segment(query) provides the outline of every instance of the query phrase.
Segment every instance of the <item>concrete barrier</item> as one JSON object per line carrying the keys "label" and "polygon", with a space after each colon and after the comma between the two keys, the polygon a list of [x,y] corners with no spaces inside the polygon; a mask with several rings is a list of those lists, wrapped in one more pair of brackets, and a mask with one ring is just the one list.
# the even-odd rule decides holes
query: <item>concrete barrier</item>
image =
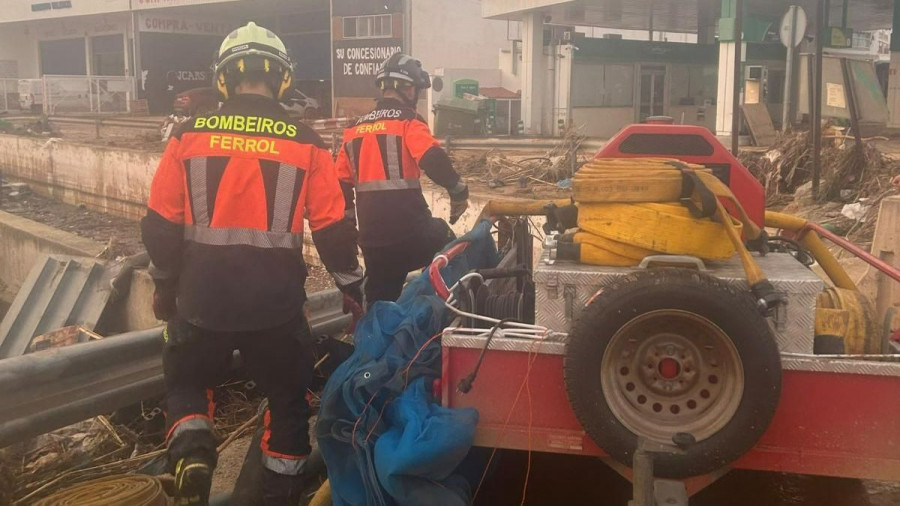
{"label": "concrete barrier", "polygon": [[5,176],[26,182],[36,191],[74,205],[81,204],[93,209],[134,219],[143,215],[151,181],[160,157],[159,153],[70,142],[57,139],[35,138],[0,134],[0,170]]}

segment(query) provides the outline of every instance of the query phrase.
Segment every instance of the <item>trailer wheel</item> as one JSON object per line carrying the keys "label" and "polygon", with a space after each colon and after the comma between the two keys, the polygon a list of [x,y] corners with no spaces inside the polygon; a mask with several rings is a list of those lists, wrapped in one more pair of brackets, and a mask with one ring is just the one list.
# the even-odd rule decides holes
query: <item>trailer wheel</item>
{"label": "trailer wheel", "polygon": [[648,441],[672,446],[676,434],[689,433],[695,441],[679,453],[664,454],[655,459],[655,472],[659,477],[678,478],[699,475],[722,468],[750,450],[770,425],[781,392],[781,369],[779,351],[767,321],[760,315],[751,297],[711,276],[685,269],[661,269],[631,274],[606,287],[588,302],[569,336],[564,363],[565,384],[572,408],[588,435],[616,460],[630,466],[639,436]]}

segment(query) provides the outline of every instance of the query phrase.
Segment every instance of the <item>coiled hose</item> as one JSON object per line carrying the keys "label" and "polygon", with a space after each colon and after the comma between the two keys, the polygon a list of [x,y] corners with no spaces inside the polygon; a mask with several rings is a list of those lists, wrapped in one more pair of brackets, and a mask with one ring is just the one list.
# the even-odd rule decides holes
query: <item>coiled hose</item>
{"label": "coiled hose", "polygon": [[111,476],[82,483],[78,485],[61,491],[34,503],[35,506],[167,506],[169,502],[161,484],[159,480],[148,475],[128,475]]}

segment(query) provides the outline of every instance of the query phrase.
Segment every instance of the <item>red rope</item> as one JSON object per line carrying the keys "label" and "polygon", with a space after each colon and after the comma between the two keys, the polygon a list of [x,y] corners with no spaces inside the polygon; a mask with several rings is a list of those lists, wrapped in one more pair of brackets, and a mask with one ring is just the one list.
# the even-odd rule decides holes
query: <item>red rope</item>
{"label": "red rope", "polygon": [[[362,410],[354,425],[351,435],[351,442],[354,449],[356,448],[356,441],[355,436],[360,423],[367,410],[381,389],[380,388],[374,392]],[[408,374],[411,367],[420,356],[426,347],[438,337],[442,336],[442,331],[433,336],[421,346],[405,368],[403,373],[406,378],[406,386],[408,386]],[[381,418],[385,407],[394,399],[389,399],[385,404],[379,413],[379,416],[375,424],[368,434],[365,441],[368,442],[368,441]]]}
{"label": "red rope", "polygon": [[[538,355],[538,351],[543,343],[543,339],[537,342],[537,347],[534,351],[529,351],[528,364],[525,375],[509,410],[496,442],[482,475],[473,497],[473,504],[482,487],[491,464],[502,441],[508,427],[512,415],[517,405],[523,391],[527,387],[532,367]],[[529,460],[528,467],[526,471],[526,481],[525,486],[527,489],[527,484],[530,477],[531,453],[531,426],[532,420],[530,411],[529,426]],[[524,490],[523,488],[523,504],[525,499]],[[528,390],[530,395],[530,387]]]}
{"label": "red rope", "polygon": [[[532,464],[532,439],[533,417],[533,409],[530,385],[530,366],[527,375],[526,373],[525,381],[529,412],[528,439],[528,445],[527,462],[525,478],[523,486],[522,495],[520,506],[524,506],[526,500],[527,492]],[[533,355],[535,358],[532,358],[530,350],[529,354],[529,358],[532,364],[537,355],[536,351]]]}

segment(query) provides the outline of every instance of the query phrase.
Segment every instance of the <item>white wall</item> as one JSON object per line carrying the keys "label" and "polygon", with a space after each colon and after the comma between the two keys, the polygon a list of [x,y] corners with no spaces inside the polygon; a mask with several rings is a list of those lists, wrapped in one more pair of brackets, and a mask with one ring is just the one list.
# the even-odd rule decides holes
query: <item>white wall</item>
{"label": "white wall", "polygon": [[0,23],[19,21],[34,20],[77,16],[91,14],[99,14],[129,11],[129,0],[76,0],[71,2],[72,7],[68,8],[56,9],[33,12],[31,6],[35,3],[45,3],[19,0],[0,0]]}
{"label": "white wall", "polygon": [[32,11],[32,4],[51,3],[50,0],[43,1],[31,0],[0,0],[0,23],[20,21],[41,20],[56,18],[70,18],[76,16],[95,14],[106,14],[120,12],[126,12],[130,10],[152,9],[190,5],[221,3],[234,0],[72,0],[71,7],[46,10]]}
{"label": "white wall", "polygon": [[455,0],[451,1],[412,1],[412,33],[411,54],[422,62],[428,72],[440,67],[449,68],[471,68],[494,69],[498,68],[498,50],[511,44],[506,38],[507,23],[503,21],[486,20],[481,17],[481,0]]}
{"label": "white wall", "polygon": [[511,48],[499,50],[499,66],[501,73],[501,86],[506,89],[515,92],[521,91],[522,86],[520,69],[521,67],[521,53],[516,50],[515,54]]}
{"label": "white wall", "polygon": [[[27,24],[28,30],[38,40],[65,39],[77,37],[127,33],[130,29],[130,15],[125,13],[120,14],[87,16],[71,19],[64,19],[44,20]],[[6,32],[6,27],[2,27],[2,31]]]}
{"label": "white wall", "polygon": [[130,38],[130,23],[128,14],[119,14],[86,16],[72,19],[50,19],[26,23],[13,23],[0,25],[0,60],[15,60],[18,64],[18,78],[40,78],[39,41],[46,40],[79,38],[110,34],[123,34]]}
{"label": "white wall", "polygon": [[488,17],[511,15],[517,15],[524,11],[568,3],[572,0],[484,0],[481,15]]}
{"label": "white wall", "polygon": [[11,60],[17,62],[18,78],[34,78],[39,77],[38,53],[37,42],[34,36],[34,31],[23,24],[5,25],[0,30],[0,60]]}

